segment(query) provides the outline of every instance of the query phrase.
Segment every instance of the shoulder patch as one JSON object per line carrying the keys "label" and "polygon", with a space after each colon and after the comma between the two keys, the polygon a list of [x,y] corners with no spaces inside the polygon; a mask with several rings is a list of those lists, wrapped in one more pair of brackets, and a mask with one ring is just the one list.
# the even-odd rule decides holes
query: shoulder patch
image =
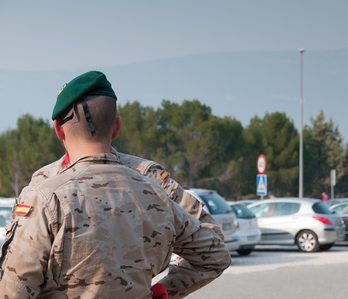
{"label": "shoulder patch", "polygon": [[165,171],[162,171],[160,174],[160,178],[164,181],[169,178],[170,174]]}
{"label": "shoulder patch", "polygon": [[27,205],[17,204],[16,215],[26,216],[31,210],[32,207]]}

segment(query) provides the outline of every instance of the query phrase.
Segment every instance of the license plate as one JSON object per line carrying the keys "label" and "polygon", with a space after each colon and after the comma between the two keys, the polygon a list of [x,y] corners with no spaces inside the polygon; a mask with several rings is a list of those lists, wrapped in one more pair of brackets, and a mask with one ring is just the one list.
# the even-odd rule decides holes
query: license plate
{"label": "license plate", "polygon": [[228,231],[232,230],[232,224],[230,223],[226,224],[223,224],[223,231]]}
{"label": "license plate", "polygon": [[247,239],[249,241],[251,241],[256,239],[256,236],[248,236]]}

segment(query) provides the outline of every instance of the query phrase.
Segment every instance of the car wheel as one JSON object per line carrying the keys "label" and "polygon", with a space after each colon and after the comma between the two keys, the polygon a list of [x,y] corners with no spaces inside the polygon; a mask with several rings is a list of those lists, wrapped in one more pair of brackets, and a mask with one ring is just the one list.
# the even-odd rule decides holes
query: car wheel
{"label": "car wheel", "polygon": [[296,242],[300,250],[304,252],[314,252],[318,251],[319,247],[318,239],[316,234],[312,231],[308,230],[304,230],[299,233],[296,238]]}
{"label": "car wheel", "polygon": [[324,244],[319,246],[319,249],[322,250],[329,250],[334,244],[335,243],[332,243],[328,244]]}
{"label": "car wheel", "polygon": [[240,249],[236,251],[241,255],[248,255],[255,249],[253,248],[251,249]]}

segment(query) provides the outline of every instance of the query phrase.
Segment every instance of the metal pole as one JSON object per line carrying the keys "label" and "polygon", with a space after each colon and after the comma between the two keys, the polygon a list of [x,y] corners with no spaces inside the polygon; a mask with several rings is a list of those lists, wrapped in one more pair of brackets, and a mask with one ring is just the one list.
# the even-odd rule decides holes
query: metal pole
{"label": "metal pole", "polygon": [[303,198],[303,72],[302,53],[306,50],[302,48],[299,50],[301,58],[301,62],[300,66],[301,72],[301,89],[300,108],[300,146],[299,150],[300,154],[299,165],[299,198]]}

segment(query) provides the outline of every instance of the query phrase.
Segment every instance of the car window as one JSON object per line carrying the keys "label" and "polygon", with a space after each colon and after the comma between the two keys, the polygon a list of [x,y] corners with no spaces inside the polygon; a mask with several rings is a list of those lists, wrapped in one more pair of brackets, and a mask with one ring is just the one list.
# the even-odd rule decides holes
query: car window
{"label": "car window", "polygon": [[203,201],[206,205],[211,215],[212,214],[224,214],[233,212],[232,208],[228,205],[224,198],[223,198],[219,195],[216,193],[211,193],[209,194],[199,195],[199,196]]}
{"label": "car window", "polygon": [[337,214],[342,215],[348,214],[348,204],[343,204],[345,205],[341,205],[334,208],[331,210],[334,210]]}
{"label": "car window", "polygon": [[273,214],[273,216],[280,216],[294,214],[298,212],[300,208],[301,204],[299,203],[280,202],[278,203],[276,203],[275,208]]}
{"label": "car window", "polygon": [[255,216],[259,218],[260,217],[266,217],[266,215],[270,208],[271,204],[272,203],[263,203],[265,204],[260,204],[249,208],[255,215]]}
{"label": "car window", "polygon": [[255,216],[253,212],[248,208],[244,205],[233,205],[231,206],[237,217],[238,218],[246,219],[249,218],[255,218]]}
{"label": "car window", "polygon": [[315,203],[312,207],[312,208],[315,213],[322,214],[330,214],[332,213],[324,202],[319,202]]}
{"label": "car window", "polygon": [[0,207],[0,227],[4,227],[10,222],[11,218],[11,214],[12,208],[10,207]]}

